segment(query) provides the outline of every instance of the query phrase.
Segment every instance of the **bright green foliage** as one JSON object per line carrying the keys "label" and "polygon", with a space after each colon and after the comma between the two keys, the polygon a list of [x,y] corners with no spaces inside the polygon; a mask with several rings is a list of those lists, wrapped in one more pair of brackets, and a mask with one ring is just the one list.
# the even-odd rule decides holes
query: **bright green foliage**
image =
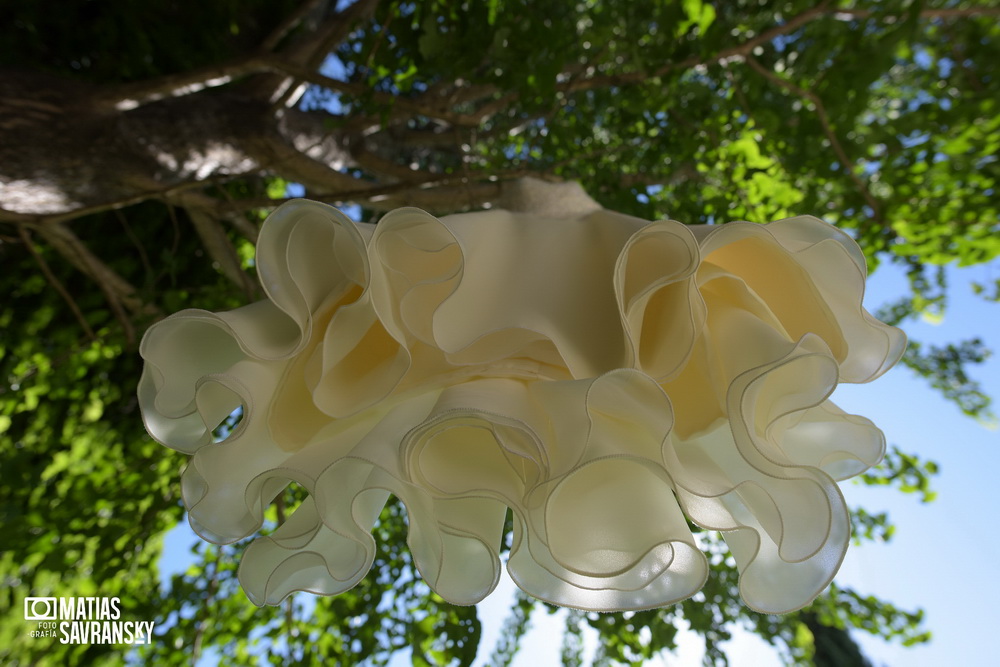
{"label": "bright green foliage", "polygon": [[[366,33],[359,51],[350,43],[337,52],[350,75],[365,77],[372,88],[412,97],[456,76],[471,86],[493,87],[518,101],[485,120],[476,132],[472,158],[444,169],[503,174],[514,167],[577,178],[607,206],[651,217],[668,216],[690,223],[744,219],[761,222],[808,211],[849,229],[861,241],[872,265],[885,258],[915,266],[982,263],[1000,254],[997,151],[1000,144],[997,79],[989,70],[1000,58],[1000,28],[993,18],[933,19],[922,13],[936,8],[935,3],[862,3],[851,8],[871,15],[858,16],[814,9],[814,3],[723,3],[718,6],[696,0],[668,3],[540,3],[511,0],[487,3],[424,2],[380,5],[377,24],[391,26],[390,39],[379,28]],[[819,17],[746,53],[733,48],[803,13]],[[745,62],[748,56],[769,72],[766,76]]]}
{"label": "bright green foliage", "polygon": [[[119,664],[121,656],[113,647],[58,645],[26,640],[21,604],[24,596],[117,596],[134,619],[153,619],[161,610],[154,596],[159,586],[157,568],[163,534],[182,518],[177,477],[186,458],[161,447],[144,433],[134,392],[141,364],[100,294],[72,275],[73,268],[47,257],[87,318],[96,338],[89,340],[67,308],[42,277],[30,255],[16,252],[9,242],[0,244],[0,259],[4,266],[4,298],[0,308],[0,444],[3,454],[3,474],[0,478],[0,519],[6,530],[0,564],[4,584],[0,592],[0,662],[29,664],[43,656],[69,664]],[[147,275],[147,289],[156,289],[166,303],[199,303],[199,295],[218,287],[218,278],[209,266],[189,273],[206,283],[196,291],[175,290],[176,276],[167,264],[159,275]],[[106,235],[117,270],[142,273],[142,263],[115,218],[91,223]],[[155,224],[158,208],[147,218],[152,224],[137,231],[150,250],[163,244],[165,258],[198,253],[196,246],[172,241],[170,225]],[[227,295],[200,302],[223,308],[237,304]]]}
{"label": "bright green foliage", "polygon": [[[975,338],[939,346],[927,346],[911,339],[901,361],[968,416],[975,418],[986,426],[995,426],[997,418],[991,409],[992,399],[982,391],[980,383],[968,373],[968,365],[984,363],[993,352],[984,346],[981,340]],[[913,294],[883,308],[876,315],[883,321],[898,326],[918,315],[931,322],[941,321],[946,307],[946,289],[945,274],[941,266],[925,272],[922,265],[914,263],[908,274]]]}
{"label": "bright green foliage", "polygon": [[991,352],[978,338],[955,343],[950,343],[944,346],[927,346],[925,353],[923,344],[914,341],[910,343],[904,357],[904,363],[922,377],[929,379],[931,386],[941,392],[945,398],[955,403],[965,415],[979,418],[986,423],[996,423],[996,416],[989,411],[991,400],[981,389],[979,383],[970,377],[966,371],[966,365],[982,363],[990,356]]}
{"label": "bright green foliage", "polygon": [[880,465],[868,472],[862,475],[860,479],[867,485],[876,486],[892,486],[904,493],[919,493],[921,502],[932,502],[937,494],[931,490],[931,478],[939,472],[939,465],[932,461],[921,461],[917,456],[908,454],[902,451],[897,447],[893,447],[887,454]]}
{"label": "bright green foliage", "polygon": [[[893,323],[944,312],[944,265],[984,263],[1000,255],[1000,109],[1000,26],[996,12],[970,16],[971,2],[588,0],[568,2],[422,0],[380,3],[334,50],[353,95],[313,89],[305,99],[332,129],[394,150],[386,159],[416,175],[461,181],[449,210],[464,208],[463,186],[528,174],[579,180],[604,206],[650,219],[669,217],[688,223],[760,222],[809,212],[836,224],[858,239],[872,269],[887,260],[908,268],[912,291],[882,314]],[[26,642],[20,602],[28,595],[119,596],[129,618],[157,620],[159,641],[128,656],[134,664],[190,664],[192,655],[213,655],[224,665],[386,664],[399,651],[411,651],[415,665],[464,665],[483,652],[476,609],[447,605],[416,576],[405,543],[405,511],[395,500],[385,508],[375,532],[381,548],[372,573],[350,592],[331,598],[297,597],[285,607],[255,609],[240,591],[234,576],[244,544],[193,547],[194,566],[161,589],[157,564],[164,534],[182,518],[178,477],[185,458],[152,442],[144,432],[133,392],[141,370],[135,339],[154,318],[185,308],[227,309],[248,301],[212,262],[185,212],[151,200],[73,220],[72,229],[102,261],[133,285],[140,304],[121,321],[111,299],[35,234],[29,253],[14,223],[0,223],[0,521],[4,527],[0,567],[0,663],[118,665],[126,660],[116,649]],[[253,52],[271,28],[295,9],[295,1],[139,2],[109,0],[98,3],[19,3],[5,18],[0,63],[104,85],[188,71]],[[723,646],[734,626],[744,626],[772,644],[790,664],[828,664],[852,653],[847,630],[856,629],[909,645],[929,639],[921,614],[834,585],[806,610],[782,616],[755,614],[738,602],[736,565],[717,535],[700,531],[714,569],[705,589],[692,599],[663,609],[621,614],[568,613],[562,652],[565,665],[580,664],[582,632],[600,635],[599,664],[636,664],[674,647],[680,620],[705,639],[707,663],[726,664]],[[903,361],[970,416],[989,419],[989,402],[966,368],[989,354],[976,340],[941,346],[912,345]],[[245,178],[204,182],[199,192],[240,212],[240,201],[283,198],[289,181],[278,163]],[[933,499],[929,483],[937,468],[896,448],[862,481]],[[509,665],[541,604],[519,595],[490,664]],[[855,541],[890,540],[893,529],[886,516],[855,509]],[[225,227],[242,269],[253,275],[252,234]],[[290,490],[270,512],[265,533],[301,500]],[[342,168],[363,183],[387,185],[360,161]],[[81,312],[85,329],[41,267],[43,262]],[[323,17],[319,10],[281,43],[292,43]],[[257,225],[266,211],[248,205],[247,224]],[[980,286],[984,297],[998,299],[1000,283]]]}
{"label": "bright green foliage", "polygon": [[515,594],[515,601],[512,607],[511,612],[501,629],[501,636],[489,660],[490,667],[508,667],[518,652],[520,641],[531,627],[530,618],[536,607],[535,600],[519,591]]}

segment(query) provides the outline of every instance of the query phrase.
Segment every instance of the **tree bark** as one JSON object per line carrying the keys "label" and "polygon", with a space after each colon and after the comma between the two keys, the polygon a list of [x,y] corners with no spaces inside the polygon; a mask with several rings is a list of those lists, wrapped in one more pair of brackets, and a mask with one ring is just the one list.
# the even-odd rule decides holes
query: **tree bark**
{"label": "tree bark", "polygon": [[314,186],[357,189],[357,180],[339,171],[350,158],[341,135],[324,127],[324,116],[287,109],[273,111],[268,103],[241,94],[240,90],[211,90],[157,101],[130,109],[118,110],[96,104],[99,88],[40,75],[9,71],[0,75],[0,219],[23,221],[51,218],[151,197],[169,199],[176,191],[246,174],[271,170]]}

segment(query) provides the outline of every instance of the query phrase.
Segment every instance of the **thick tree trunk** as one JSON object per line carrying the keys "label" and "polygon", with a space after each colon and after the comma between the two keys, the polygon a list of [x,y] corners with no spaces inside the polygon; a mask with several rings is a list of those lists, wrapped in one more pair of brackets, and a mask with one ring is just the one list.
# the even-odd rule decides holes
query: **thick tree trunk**
{"label": "thick tree trunk", "polygon": [[241,95],[240,90],[211,90],[157,101],[121,111],[94,103],[98,88],[35,74],[0,72],[0,217],[14,220],[65,214],[150,197],[168,197],[171,193],[218,179],[271,170],[314,186],[358,188],[356,180],[338,171],[349,159],[341,136],[323,128],[323,116],[282,108],[277,115],[266,102]]}
{"label": "thick tree trunk", "polygon": [[[329,128],[330,113],[302,111],[263,99],[259,81],[250,78],[242,85],[206,89],[138,104],[108,104],[107,89],[32,73],[0,71],[0,220],[40,224],[67,221],[86,213],[155,198],[187,208],[206,206],[205,197],[187,191],[242,175],[271,173],[306,186],[312,195],[322,199],[360,202],[379,211],[410,204],[440,212],[479,207],[498,198],[501,189],[497,182],[470,182],[460,176],[415,170],[386,150],[405,148],[402,142],[387,145],[378,120],[355,119],[335,129]],[[344,171],[353,166],[369,176],[363,180]],[[433,133],[405,130],[408,135]]]}

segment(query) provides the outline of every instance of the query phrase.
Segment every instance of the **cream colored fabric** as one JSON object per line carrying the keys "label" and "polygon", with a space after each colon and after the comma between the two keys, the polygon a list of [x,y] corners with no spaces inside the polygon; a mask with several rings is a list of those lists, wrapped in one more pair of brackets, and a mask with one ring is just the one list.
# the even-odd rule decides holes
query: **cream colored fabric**
{"label": "cream colored fabric", "polygon": [[[684,518],[724,534],[741,571],[740,592],[750,608],[783,613],[804,606],[829,583],[844,556],[849,536],[848,514],[835,481],[858,474],[881,460],[884,436],[866,419],[845,414],[826,399],[839,381],[871,381],[897,361],[905,345],[902,333],[877,321],[862,308],[865,261],[849,236],[814,218],[690,227],[669,220],[652,223],[603,210],[552,219],[500,210],[436,218],[415,208],[393,211],[376,226],[354,223],[333,208],[304,200],[283,205],[266,221],[259,238],[257,266],[268,299],[230,312],[182,311],[151,327],[140,346],[146,365],[138,390],[146,426],[156,440],[193,456],[183,476],[183,494],[195,532],[218,544],[243,539],[260,528],[264,510],[292,479],[311,494],[285,524],[247,549],[238,575],[249,597],[258,604],[277,604],[295,589],[333,595],[353,587],[371,567],[376,547],[370,530],[390,493],[406,503],[413,562],[431,587],[450,602],[471,605],[486,596],[498,582],[500,543],[508,506],[515,523],[508,572],[525,592],[555,604],[600,611],[653,608],[692,596],[704,584],[709,568]],[[212,443],[212,431],[240,405],[244,419],[224,441]]]}

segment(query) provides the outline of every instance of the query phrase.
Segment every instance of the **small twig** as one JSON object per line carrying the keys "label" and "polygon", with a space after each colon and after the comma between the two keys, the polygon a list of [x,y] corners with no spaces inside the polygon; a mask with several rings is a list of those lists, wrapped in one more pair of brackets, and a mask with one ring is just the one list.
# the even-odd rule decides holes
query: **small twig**
{"label": "small twig", "polygon": [[744,109],[748,117],[752,117],[752,111],[751,106],[747,97],[741,86],[738,85],[731,71],[728,68],[725,73],[728,80],[733,90],[738,102]]}
{"label": "small twig", "polygon": [[179,248],[180,236],[180,227],[173,204],[165,202],[167,209],[169,218],[171,222],[173,235],[170,256],[175,257]]}
{"label": "small twig", "polygon": [[205,601],[199,612],[199,619],[194,640],[192,647],[192,667],[196,667],[201,655],[203,641],[208,625],[208,617],[218,589],[219,561],[223,556],[222,547],[218,547],[218,555],[216,560],[211,563],[212,570],[206,591],[207,593]]}
{"label": "small twig", "polygon": [[90,268],[89,273],[94,276],[99,288],[105,296],[107,302],[115,317],[123,328],[128,346],[134,345],[136,338],[134,326],[126,313],[118,296],[112,287],[99,277],[99,271],[91,264],[91,257],[89,253],[79,253],[80,260]]}
{"label": "small twig", "polygon": [[[364,145],[359,145],[352,152],[352,157],[356,164],[370,174],[392,180],[396,182],[409,180],[420,172],[409,167],[389,159],[385,159],[374,153],[364,149]],[[429,175],[430,178],[439,178],[441,175]]]}
{"label": "small twig", "polygon": [[33,225],[34,230],[45,239],[47,243],[79,270],[115,295],[115,301],[123,304],[134,313],[148,308],[136,294],[136,288],[98,258],[85,245],[69,228],[61,224]]}
{"label": "small twig", "polygon": [[[462,142],[462,138],[460,132],[460,128],[454,126],[453,130],[454,140],[461,153],[462,184],[466,186],[466,190],[468,193],[468,184],[473,183],[473,175],[470,168],[470,156],[466,145]],[[470,209],[475,206],[470,195],[468,204]]]}
{"label": "small twig", "polygon": [[407,98],[379,91],[374,91],[365,85],[332,78],[300,66],[273,58],[263,60],[263,65],[273,71],[284,73],[303,81],[340,93],[347,94],[360,99],[368,97],[377,103],[396,110],[445,121],[454,125],[469,126],[476,126],[480,125],[479,114],[464,114],[426,105],[421,102],[426,94],[415,98]]}
{"label": "small twig", "polygon": [[209,212],[196,206],[187,206],[186,210],[193,226],[209,256],[217,263],[224,276],[244,293],[248,300],[254,300],[256,287],[248,275],[244,272],[237,252],[219,221]]}
{"label": "small twig", "polygon": [[142,244],[134,233],[125,216],[120,209],[115,209],[114,211],[129,240],[133,243],[139,255],[142,264],[147,275],[148,280],[152,281],[154,277],[154,273],[147,254]]}
{"label": "small twig", "polygon": [[293,30],[312,12],[326,0],[306,0],[298,8],[287,17],[265,38],[261,44],[261,49],[265,51],[273,51],[288,34]]}
{"label": "small twig", "polygon": [[288,638],[289,646],[289,652],[291,652],[291,646],[290,646],[292,634],[294,619],[293,601],[291,596],[286,598],[284,608],[285,632]]}
{"label": "small twig", "polygon": [[234,228],[255,245],[256,245],[259,234],[257,227],[248,221],[243,211],[236,206],[235,201],[232,196],[224,186],[220,185],[217,188],[221,193],[231,209],[231,213],[224,218],[232,224]]}
{"label": "small twig", "polygon": [[880,207],[878,202],[870,191],[867,186],[854,171],[854,165],[847,155],[842,145],[835,135],[827,113],[821,100],[815,93],[806,90],[779,76],[766,68],[751,56],[747,56],[745,60],[750,67],[769,80],[788,91],[813,103],[824,133],[830,143],[838,161],[859,190],[873,213],[875,219],[880,219]]}
{"label": "small twig", "polygon": [[[303,66],[308,70],[314,71],[320,67],[327,55],[333,52],[349,35],[351,30],[356,23],[367,18],[373,13],[378,0],[356,0],[353,4],[323,21],[318,29],[307,38],[291,45],[281,53],[281,61],[296,66]],[[276,84],[276,91],[284,91],[272,97],[272,109],[288,108],[295,105],[303,88],[301,79],[293,75]]]}
{"label": "small twig", "polygon": [[379,33],[365,62],[365,69],[370,70],[375,57],[385,39],[386,34],[394,16],[391,12],[385,21],[381,24]]}
{"label": "small twig", "polygon": [[508,108],[518,99],[519,95],[516,91],[511,91],[501,96],[490,102],[486,103],[467,116],[477,122],[466,124],[476,127],[497,113]]}
{"label": "small twig", "polygon": [[75,301],[64,286],[52,272],[47,263],[41,255],[33,246],[28,230],[22,225],[18,225],[18,232],[25,246],[31,254],[49,283],[59,293],[71,310],[90,340],[96,339],[96,335],[88,323]]}
{"label": "small twig", "polygon": [[356,0],[353,3],[329,19],[328,24],[323,34],[319,35],[318,48],[314,48],[312,52],[305,61],[307,67],[317,68],[330,53],[342,42],[348,37],[353,26],[359,21],[369,18],[374,12],[379,0]]}
{"label": "small twig", "polygon": [[709,127],[697,125],[691,121],[674,108],[667,108],[667,115],[671,117],[690,130],[695,137],[700,133],[704,133],[714,144],[718,145],[722,143],[721,139],[717,133]]}

